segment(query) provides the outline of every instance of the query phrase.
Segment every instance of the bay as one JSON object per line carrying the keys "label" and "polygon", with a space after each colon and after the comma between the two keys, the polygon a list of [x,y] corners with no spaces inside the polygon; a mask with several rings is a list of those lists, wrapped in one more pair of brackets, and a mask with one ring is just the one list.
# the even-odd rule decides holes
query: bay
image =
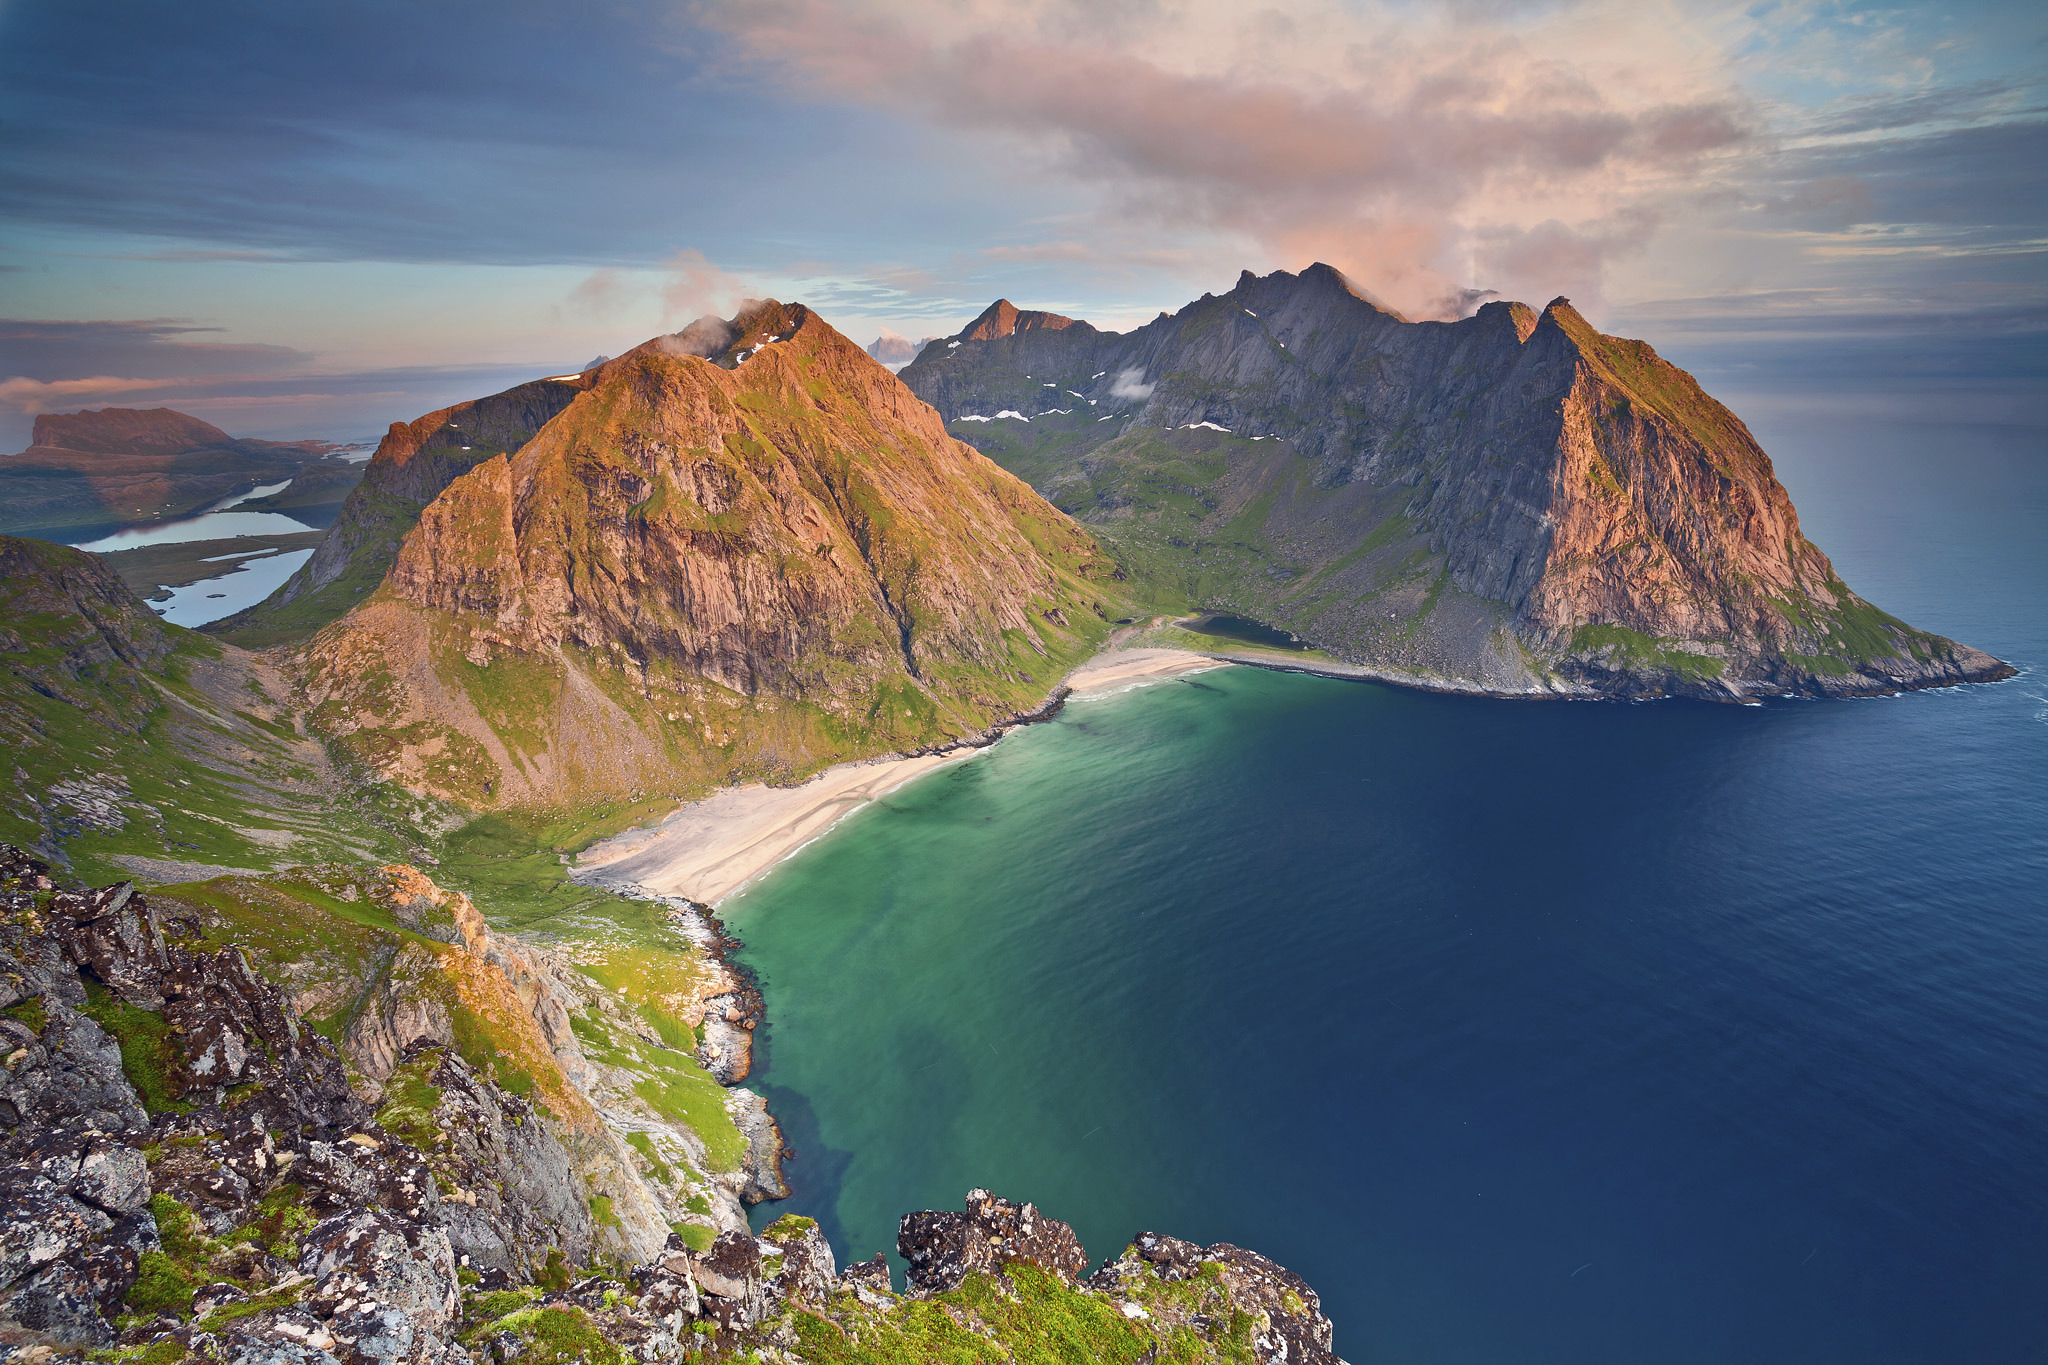
{"label": "bay", "polygon": [[2027,670],[2013,682],[1872,701],[1717,705],[1496,702],[1237,669],[1087,702],[872,806],[723,906],[769,1001],[761,1087],[796,1147],[792,1200],[758,1211],[818,1216],[844,1257],[892,1247],[896,1217],[987,1186],[1071,1222],[1098,1258],[1142,1228],[1258,1249],[1317,1287],[1348,1357],[1383,1362],[2033,1361],[2048,1353],[2048,705],[2035,667],[2048,651],[2048,474],[2038,427],[1818,420],[1791,409],[1752,417],[1817,540],[1858,590],[1906,619],[1991,650]]}

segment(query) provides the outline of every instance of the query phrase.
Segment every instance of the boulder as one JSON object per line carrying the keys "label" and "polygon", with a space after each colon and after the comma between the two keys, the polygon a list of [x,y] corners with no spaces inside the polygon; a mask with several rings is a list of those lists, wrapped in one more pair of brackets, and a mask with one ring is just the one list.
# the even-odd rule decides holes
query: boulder
{"label": "boulder", "polygon": [[909,1262],[908,1281],[911,1288],[929,1293],[947,1292],[958,1287],[969,1273],[992,1272],[1011,1262],[1028,1262],[1050,1271],[1071,1284],[1087,1271],[1087,1258],[1069,1224],[1044,1217],[1031,1203],[1018,1204],[981,1189],[968,1191],[965,1212],[929,1211],[907,1214],[899,1224],[898,1251]]}

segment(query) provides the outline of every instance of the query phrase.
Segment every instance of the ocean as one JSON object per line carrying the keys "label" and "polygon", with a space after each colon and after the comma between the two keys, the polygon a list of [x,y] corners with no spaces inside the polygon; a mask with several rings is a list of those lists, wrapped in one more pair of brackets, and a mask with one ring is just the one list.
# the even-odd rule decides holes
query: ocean
{"label": "ocean", "polygon": [[1751,417],[1817,541],[1858,591],[1907,620],[1989,650],[2023,668],[2009,683],[1857,702],[1545,703],[1484,700],[1236,668],[1084,701],[866,809],[723,906],[769,1004],[760,1087],[795,1147],[791,1200],[756,1211],[817,1216],[844,1259],[892,1248],[897,1217],[987,1187],[1072,1223],[1093,1257],[1113,1255],[1140,1229],[1257,1249],[1316,1287],[1348,1359],[1391,1365],[2026,1362],[2048,1360],[2048,698],[2048,465],[2039,427],[1912,423],[1786,409]]}

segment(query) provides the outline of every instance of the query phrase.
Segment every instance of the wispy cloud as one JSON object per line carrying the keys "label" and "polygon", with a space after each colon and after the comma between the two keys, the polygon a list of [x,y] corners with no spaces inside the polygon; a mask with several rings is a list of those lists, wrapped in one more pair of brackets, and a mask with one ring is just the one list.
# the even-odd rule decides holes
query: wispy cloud
{"label": "wispy cloud", "polygon": [[[1533,19],[1512,9],[1491,23],[1479,11],[1417,16],[1415,11],[1326,2],[1275,12],[1208,0],[1170,6],[1115,7],[1016,0],[774,0],[701,12],[741,41],[754,60],[799,87],[1009,137],[1018,156],[1097,184],[1108,216],[1235,233],[1278,262],[1327,258],[1401,306],[1425,308],[1479,272],[1512,289],[1532,279],[1597,287],[1599,261],[1640,247],[1648,226],[1672,211],[1712,160],[1744,146],[1757,131],[1748,100],[1718,72],[1709,44],[1652,7],[1558,5]],[[1037,259],[1079,259],[1071,244],[1046,243]]]}

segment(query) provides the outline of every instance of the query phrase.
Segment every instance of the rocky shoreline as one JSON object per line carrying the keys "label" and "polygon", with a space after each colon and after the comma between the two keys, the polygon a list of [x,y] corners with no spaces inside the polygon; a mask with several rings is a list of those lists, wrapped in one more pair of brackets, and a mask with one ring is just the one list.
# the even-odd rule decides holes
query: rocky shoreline
{"label": "rocky shoreline", "polygon": [[[698,1245],[675,1230],[651,1241],[624,1235],[612,1195],[586,1194],[581,1135],[547,1112],[561,1097],[515,1093],[448,1043],[423,1034],[399,1049],[374,1100],[364,1097],[340,1048],[303,1023],[292,992],[253,970],[251,951],[124,882],[90,892],[59,888],[42,862],[0,846],[0,1191],[0,1360],[22,1364],[86,1357],[161,1365],[438,1365],[443,1362],[893,1361],[911,1359],[1243,1360],[1335,1365],[1331,1327],[1309,1285],[1255,1253],[1142,1233],[1093,1274],[1068,1225],[978,1189],[963,1210],[905,1216],[897,1241],[910,1273],[898,1290],[882,1257],[841,1270],[814,1222],[789,1215],[756,1235],[742,1224]],[[481,932],[481,916],[450,914],[456,938]]]}

